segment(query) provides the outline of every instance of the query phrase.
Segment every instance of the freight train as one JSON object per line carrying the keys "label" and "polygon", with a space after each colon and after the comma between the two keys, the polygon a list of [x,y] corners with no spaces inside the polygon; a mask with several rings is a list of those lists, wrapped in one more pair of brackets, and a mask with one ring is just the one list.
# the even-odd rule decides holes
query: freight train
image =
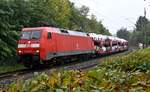
{"label": "freight train", "polygon": [[[23,28],[21,33],[20,38],[18,42],[17,52],[19,57],[19,61],[23,63],[26,67],[34,67],[40,64],[48,64],[55,60],[59,58],[63,58],[67,59],[75,57],[78,58],[82,58],[82,56],[103,55],[115,53],[124,51],[128,49],[128,41],[116,37],[98,34],[92,33],[87,33],[69,30],[52,27],[37,27],[33,28]],[[58,62],[62,62],[61,60]]]}

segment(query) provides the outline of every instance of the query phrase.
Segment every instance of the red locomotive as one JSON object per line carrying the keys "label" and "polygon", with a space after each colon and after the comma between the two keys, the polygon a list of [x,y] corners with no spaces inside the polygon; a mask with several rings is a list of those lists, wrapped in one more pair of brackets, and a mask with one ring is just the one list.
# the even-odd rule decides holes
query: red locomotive
{"label": "red locomotive", "polygon": [[94,55],[98,54],[99,55],[106,54],[110,54],[116,52],[127,50],[128,46],[127,47],[128,42],[122,39],[116,38],[117,37],[114,38],[111,36],[97,35],[98,34],[89,33],[89,34],[81,32],[74,31],[63,29],[56,28],[52,27],[38,27],[34,28],[26,28],[22,29],[20,40],[18,42],[18,46],[17,51],[19,56],[19,60],[24,63],[25,66],[30,67],[40,64],[50,63],[50,60],[60,57],[65,57],[65,58],[74,56],[89,55]]}
{"label": "red locomotive", "polygon": [[63,29],[48,27],[39,27],[37,28],[24,28],[22,31],[20,39],[18,43],[18,48],[17,50],[21,61],[27,66],[31,65],[32,64],[38,64],[39,62],[37,61],[41,61],[40,63],[44,63],[53,58],[60,57],[65,57],[74,55],[85,54],[90,54],[94,53],[94,45],[91,37],[90,37],[85,33],[73,31]]}

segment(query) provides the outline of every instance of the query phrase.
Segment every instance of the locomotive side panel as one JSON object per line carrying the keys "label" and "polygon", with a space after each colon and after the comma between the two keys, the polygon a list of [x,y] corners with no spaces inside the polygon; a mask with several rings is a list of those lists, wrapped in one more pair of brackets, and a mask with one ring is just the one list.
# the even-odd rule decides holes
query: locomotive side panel
{"label": "locomotive side panel", "polygon": [[56,38],[57,50],[57,56],[73,55],[79,54],[92,53],[93,50],[94,52],[94,47],[92,39],[87,37],[76,36],[65,34],[57,34]]}

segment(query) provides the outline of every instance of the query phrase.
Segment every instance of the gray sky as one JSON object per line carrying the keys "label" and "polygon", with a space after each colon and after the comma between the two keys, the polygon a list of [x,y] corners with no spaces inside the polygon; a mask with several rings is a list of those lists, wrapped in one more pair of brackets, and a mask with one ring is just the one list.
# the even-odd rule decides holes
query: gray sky
{"label": "gray sky", "polygon": [[90,8],[90,13],[96,15],[97,19],[102,21],[102,22],[106,28],[108,28],[111,33],[114,34],[118,31],[117,30],[123,27],[127,28],[128,30],[132,30],[135,26],[133,25],[137,22],[136,21],[140,15],[144,15],[144,7],[146,7],[147,13],[147,18],[150,19],[150,0],[147,0],[145,3],[144,0],[71,0],[69,1],[74,2],[76,7],[82,7],[80,6],[84,5]]}

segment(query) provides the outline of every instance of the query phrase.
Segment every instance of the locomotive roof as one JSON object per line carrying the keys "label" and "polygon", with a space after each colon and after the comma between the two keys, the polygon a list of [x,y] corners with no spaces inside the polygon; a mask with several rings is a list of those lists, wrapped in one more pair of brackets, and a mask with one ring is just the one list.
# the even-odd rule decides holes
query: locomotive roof
{"label": "locomotive roof", "polygon": [[38,30],[49,29],[50,32],[55,33],[63,34],[70,35],[80,36],[84,36],[88,37],[87,34],[87,33],[75,31],[64,29],[57,28],[51,27],[36,27],[34,28],[23,28],[23,31],[34,30]]}
{"label": "locomotive roof", "polygon": [[[75,31],[64,29],[57,28],[51,27],[35,27],[33,28],[23,28],[23,31],[36,30],[50,29],[49,30],[50,32],[55,33],[64,34],[69,35],[82,36],[88,37],[87,33]],[[94,40],[105,39],[103,40],[110,38],[108,39],[115,40],[123,42],[129,42],[125,40],[117,37],[104,35],[92,33],[89,33],[89,36],[93,38]]]}

